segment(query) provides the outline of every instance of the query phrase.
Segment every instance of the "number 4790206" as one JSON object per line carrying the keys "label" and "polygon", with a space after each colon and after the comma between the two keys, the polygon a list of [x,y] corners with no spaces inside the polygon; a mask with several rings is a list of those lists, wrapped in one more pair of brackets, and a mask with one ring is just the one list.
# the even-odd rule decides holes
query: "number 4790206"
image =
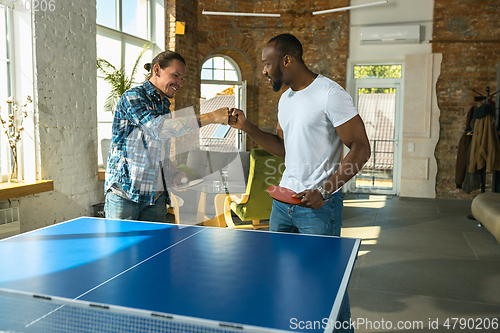
{"label": "number 4790206", "polygon": [[443,323],[443,327],[450,329],[471,329],[469,330],[476,329],[499,329],[499,319],[497,318],[489,319],[491,318],[447,318],[445,322]]}

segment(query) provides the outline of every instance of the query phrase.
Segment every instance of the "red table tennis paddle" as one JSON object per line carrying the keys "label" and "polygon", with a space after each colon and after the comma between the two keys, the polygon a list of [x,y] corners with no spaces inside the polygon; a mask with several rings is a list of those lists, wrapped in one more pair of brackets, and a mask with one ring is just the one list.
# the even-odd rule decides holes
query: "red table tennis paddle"
{"label": "red table tennis paddle", "polygon": [[287,188],[278,186],[270,186],[267,191],[268,191],[269,195],[276,200],[286,203],[291,204],[299,204],[301,201],[301,199],[293,197],[291,197],[297,193]]}

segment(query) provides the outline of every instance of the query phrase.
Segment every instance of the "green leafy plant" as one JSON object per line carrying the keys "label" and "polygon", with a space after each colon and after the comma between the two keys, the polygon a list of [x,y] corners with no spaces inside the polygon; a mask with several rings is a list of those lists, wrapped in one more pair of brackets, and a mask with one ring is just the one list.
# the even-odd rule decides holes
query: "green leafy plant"
{"label": "green leafy plant", "polygon": [[134,81],[134,77],[137,71],[137,68],[142,57],[146,51],[150,48],[151,44],[149,43],[144,46],[135,63],[130,76],[126,76],[125,65],[118,69],[105,59],[97,58],[97,68],[103,75],[105,81],[112,87],[106,99],[104,106],[105,111],[110,111],[113,113],[116,106],[120,98],[124,92],[131,88]]}

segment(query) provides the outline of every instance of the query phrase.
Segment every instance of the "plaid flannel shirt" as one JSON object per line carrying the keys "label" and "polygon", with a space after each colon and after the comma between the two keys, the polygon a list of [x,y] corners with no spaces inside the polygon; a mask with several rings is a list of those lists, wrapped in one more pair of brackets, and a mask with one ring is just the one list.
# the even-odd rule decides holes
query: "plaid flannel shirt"
{"label": "plaid flannel shirt", "polygon": [[[114,184],[118,184],[130,200],[136,203],[154,205],[157,190],[164,191],[163,186],[160,181],[160,188],[157,189],[160,178],[160,170],[159,163],[162,158],[162,151],[167,152],[166,161],[162,164],[168,169],[168,156],[170,149],[170,138],[180,136],[199,128],[196,116],[171,119],[170,102],[166,96],[162,100],[159,94],[151,83],[146,80],[144,84],[130,89],[123,94],[119,101],[115,111],[112,129],[112,137],[106,171],[105,192],[107,193]],[[169,179],[168,170],[164,176]]]}

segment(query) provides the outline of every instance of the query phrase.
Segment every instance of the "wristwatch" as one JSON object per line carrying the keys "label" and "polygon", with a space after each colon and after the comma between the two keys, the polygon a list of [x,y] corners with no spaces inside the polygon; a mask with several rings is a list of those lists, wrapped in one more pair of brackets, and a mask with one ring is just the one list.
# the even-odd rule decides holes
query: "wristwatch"
{"label": "wristwatch", "polygon": [[322,187],[321,186],[316,189],[320,192],[322,200],[327,200],[330,196],[331,194],[326,190]]}

